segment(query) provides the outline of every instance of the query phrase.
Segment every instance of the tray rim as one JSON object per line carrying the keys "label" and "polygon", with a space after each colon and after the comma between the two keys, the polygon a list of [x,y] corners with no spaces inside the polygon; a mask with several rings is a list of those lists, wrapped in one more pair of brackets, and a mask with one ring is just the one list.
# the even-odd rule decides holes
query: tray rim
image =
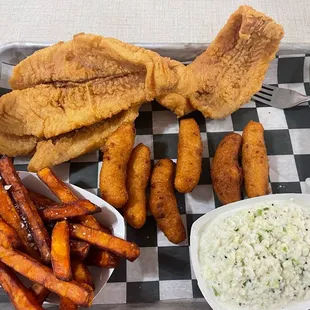
{"label": "tray rim", "polygon": [[[192,56],[190,57],[187,55],[182,55],[173,58],[180,61],[187,62],[191,61],[197,56],[203,52],[211,43],[144,43],[134,42],[129,44],[131,44],[139,46],[145,48],[157,51],[164,56],[173,57],[168,55],[171,53],[178,52],[190,52]],[[32,48],[36,49],[47,47],[57,43],[58,42],[47,41],[43,42],[29,41],[22,41],[11,41],[0,45],[0,57],[5,51],[16,48]],[[277,55],[310,54],[310,43],[281,43]]]}

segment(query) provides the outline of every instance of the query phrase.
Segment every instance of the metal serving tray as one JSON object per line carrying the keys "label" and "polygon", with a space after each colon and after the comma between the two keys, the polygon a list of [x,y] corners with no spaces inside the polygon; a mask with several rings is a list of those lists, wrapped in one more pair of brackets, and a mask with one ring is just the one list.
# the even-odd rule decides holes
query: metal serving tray
{"label": "metal serving tray", "polygon": [[[51,45],[52,43],[46,43],[24,42],[11,42],[0,46],[0,87],[9,87],[7,82],[10,72],[10,68],[17,64],[26,57],[29,56],[38,50]],[[189,63],[205,50],[209,44],[135,44],[137,45],[158,52],[160,55],[173,58],[184,63]],[[212,310],[203,299],[180,299],[182,300],[165,301],[161,301],[151,304],[127,304],[105,305],[95,305],[92,309],[159,309],[199,309]],[[285,55],[310,54],[310,45],[302,44],[295,45],[293,44],[282,44],[278,53],[280,55]],[[0,289],[0,309],[5,310],[14,309],[8,302],[8,299],[5,293]],[[48,304],[44,307],[48,309],[53,310],[58,308],[57,306]],[[1,85],[1,81],[7,84],[5,85]]]}

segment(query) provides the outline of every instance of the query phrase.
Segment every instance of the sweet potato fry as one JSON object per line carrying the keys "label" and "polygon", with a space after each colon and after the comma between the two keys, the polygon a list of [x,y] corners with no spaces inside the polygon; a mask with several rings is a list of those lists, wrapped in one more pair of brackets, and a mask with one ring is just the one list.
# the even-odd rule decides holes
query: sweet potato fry
{"label": "sweet potato fry", "polygon": [[31,191],[28,190],[29,196],[30,198],[33,202],[35,206],[39,209],[43,209],[49,206],[57,204],[56,203],[56,202],[49,198],[38,193]]}
{"label": "sweet potato fry", "polygon": [[0,220],[0,244],[7,248],[17,248],[21,246],[21,242],[16,232],[12,227],[8,225],[1,219]]}
{"label": "sweet potato fry", "polygon": [[[58,199],[64,203],[71,203],[79,200],[77,196],[75,196],[73,192],[67,187],[65,183],[56,176],[51,169],[47,167],[41,170],[37,173],[39,177],[55,195]],[[101,229],[105,230],[105,228],[100,225],[93,216],[89,215],[79,216],[78,220],[84,225],[96,229]],[[109,231],[104,231],[107,232]]]}
{"label": "sweet potato fry", "polygon": [[70,237],[80,239],[87,242],[100,248],[111,252],[117,255],[125,258],[130,261],[134,261],[140,254],[140,250],[138,246],[134,243],[129,242],[120,238],[113,236],[104,232],[87,227],[80,224],[70,224]]}
{"label": "sweet potato fry", "polygon": [[103,251],[95,248],[91,248],[87,257],[85,263],[90,266],[95,266],[103,268],[115,268],[117,265],[119,261],[119,257],[114,254],[107,251]]}
{"label": "sweet potato fry", "polygon": [[30,289],[30,290],[33,294],[34,295],[37,302],[41,305],[42,305],[44,301],[45,301],[48,296],[50,292],[48,289],[41,285],[37,283],[33,283]]}
{"label": "sweet potato fry", "polygon": [[66,186],[64,182],[58,178],[50,168],[46,167],[46,168],[41,169],[37,174],[41,181],[47,185],[48,187],[62,202],[67,203],[72,202],[78,200],[78,197],[75,196],[70,189]]}
{"label": "sweet potato fry", "polygon": [[92,287],[94,290],[94,284],[92,280],[91,275],[87,267],[83,263],[79,261],[73,260],[72,263],[72,271],[74,280],[78,283],[85,283]]}
{"label": "sweet potato fry", "polygon": [[86,215],[84,216],[78,217],[79,222],[83,225],[91,228],[103,231],[109,234],[111,234],[111,230],[105,227],[98,223],[98,221],[91,215]]}
{"label": "sweet potato fry", "polygon": [[[78,199],[71,190],[67,187],[65,183],[56,176],[50,168],[44,168],[38,172],[38,175],[42,181],[46,184],[57,197],[60,200],[65,203],[71,203],[77,201]],[[95,218],[91,215],[85,215],[75,218],[83,225],[95,229],[102,231],[111,235],[111,231],[107,228],[106,228],[99,224]],[[117,261],[117,257],[111,253],[107,253],[101,250],[102,253],[100,255],[104,257],[112,257],[113,261]]]}
{"label": "sweet potato fry", "polygon": [[175,197],[173,184],[175,172],[174,163],[169,159],[160,159],[155,166],[151,178],[150,202],[149,202],[150,210],[156,220],[158,225],[170,242],[177,244],[185,240],[186,236],[185,230],[177,205],[176,197]]}
{"label": "sweet potato fry", "polygon": [[88,214],[92,214],[101,212],[101,208],[98,207],[87,200],[79,200],[69,203],[65,203],[60,205],[56,205],[50,206],[42,210],[40,210],[40,214],[43,220],[47,221],[58,220],[62,220],[62,219],[75,217]]}
{"label": "sweet potato fry", "polygon": [[66,281],[72,281],[72,274],[70,262],[70,254],[69,233],[69,229],[68,222],[65,220],[56,223],[53,229],[52,235],[51,248],[51,259],[53,271],[56,277],[61,280]]}
{"label": "sweet potato fry", "polygon": [[11,270],[0,261],[0,284],[5,292],[7,293],[12,303],[17,310],[25,310],[23,309],[32,310],[43,310],[43,309],[34,296],[31,291],[25,288],[25,287],[17,277],[12,270]]}
{"label": "sweet potato fry", "polygon": [[70,255],[80,260],[84,260],[88,255],[90,248],[90,244],[86,242],[77,240],[70,240]]}
{"label": "sweet potato fry", "polygon": [[211,169],[211,175],[212,183],[214,190],[222,204],[226,204],[241,200],[241,190],[243,179],[242,169],[239,164],[239,155],[241,147],[242,142],[242,138],[239,134],[235,133],[230,133],[223,138],[219,144],[216,150],[215,155],[212,162]]}
{"label": "sweet potato fry", "polygon": [[242,159],[242,163],[244,175],[245,190],[247,195],[249,198],[254,197],[261,196],[269,194],[270,191],[268,182],[269,168],[267,153],[266,147],[264,139],[264,129],[262,124],[252,121],[250,121],[244,129],[243,132]]}
{"label": "sweet potato fry", "polygon": [[174,183],[176,190],[182,193],[186,193],[190,192],[195,188],[199,181],[201,173],[202,167],[202,155],[203,147],[200,132],[199,126],[193,118],[188,119],[184,119],[180,121],[179,139],[178,146],[178,155],[176,169],[176,174],[175,178]]}
{"label": "sweet potato fry", "polygon": [[29,225],[30,230],[36,244],[42,256],[42,260],[46,263],[50,263],[50,239],[49,235],[37,210],[30,198],[26,189],[22,183],[15,169],[11,160],[7,157],[0,158],[0,173],[2,177],[7,185],[11,185],[10,191],[14,199],[18,206],[20,213],[24,216],[27,221]]}
{"label": "sweet potato fry", "polygon": [[[74,280],[78,283],[85,283],[92,287],[94,290],[93,280],[92,282],[91,276],[87,268],[83,263],[76,261],[72,260],[72,271]],[[72,302],[73,301],[68,298],[61,298],[59,308],[61,310],[76,310],[78,309],[77,305]]]}
{"label": "sweet potato fry", "polygon": [[136,146],[132,152],[127,168],[127,183],[128,199],[127,203],[124,207],[124,216],[128,223],[133,227],[137,229],[142,227],[145,223],[146,219],[146,188],[148,184],[149,180],[151,167],[150,154],[150,149],[146,146],[141,143],[137,146]]}
{"label": "sweet potato fry", "polygon": [[133,123],[125,123],[116,130],[107,140],[103,147],[102,146],[103,158],[102,167],[100,173],[100,189],[102,198],[116,208],[122,208],[126,203],[128,199],[128,195],[126,187],[126,175],[127,165],[134,145],[135,135],[135,128]]}
{"label": "sweet potato fry", "polygon": [[0,215],[3,220],[15,230],[19,237],[22,243],[24,250],[33,257],[39,258],[39,252],[35,251],[33,247],[31,247],[31,240],[28,236],[27,224],[23,220],[20,216],[13,204],[10,197],[9,197],[8,193],[4,188],[2,181],[0,179]]}
{"label": "sweet potato fry", "polygon": [[67,282],[59,280],[53,273],[51,269],[43,265],[34,259],[31,258],[16,250],[11,249],[7,249],[0,245],[0,260],[6,265],[13,269],[17,272],[26,277],[32,281],[42,285],[51,291],[57,294],[62,297],[70,297],[71,300],[78,305],[87,307],[91,306],[92,301],[93,297],[93,291],[90,286],[86,285],[81,285],[75,282],[76,281]]}
{"label": "sweet potato fry", "polygon": [[72,300],[68,298],[63,297],[60,299],[59,310],[78,310],[78,306],[73,302],[72,301]]}

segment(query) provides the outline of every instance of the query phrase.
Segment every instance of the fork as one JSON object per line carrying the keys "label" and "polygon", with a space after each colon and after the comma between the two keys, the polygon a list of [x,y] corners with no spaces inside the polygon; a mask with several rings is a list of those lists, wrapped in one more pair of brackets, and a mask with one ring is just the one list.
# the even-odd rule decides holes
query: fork
{"label": "fork", "polygon": [[301,94],[296,91],[288,89],[285,89],[269,85],[263,84],[261,90],[255,94],[252,98],[253,99],[261,103],[269,105],[273,107],[281,109],[285,109],[293,107],[310,100],[310,96],[306,96]]}

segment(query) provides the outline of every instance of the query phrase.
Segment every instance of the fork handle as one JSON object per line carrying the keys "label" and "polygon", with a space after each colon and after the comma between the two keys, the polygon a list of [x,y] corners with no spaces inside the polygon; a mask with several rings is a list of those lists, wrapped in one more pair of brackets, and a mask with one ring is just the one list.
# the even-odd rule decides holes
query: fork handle
{"label": "fork handle", "polygon": [[306,102],[310,101],[310,96],[307,96],[305,97],[299,101],[298,101],[296,105],[299,105],[305,102]]}

